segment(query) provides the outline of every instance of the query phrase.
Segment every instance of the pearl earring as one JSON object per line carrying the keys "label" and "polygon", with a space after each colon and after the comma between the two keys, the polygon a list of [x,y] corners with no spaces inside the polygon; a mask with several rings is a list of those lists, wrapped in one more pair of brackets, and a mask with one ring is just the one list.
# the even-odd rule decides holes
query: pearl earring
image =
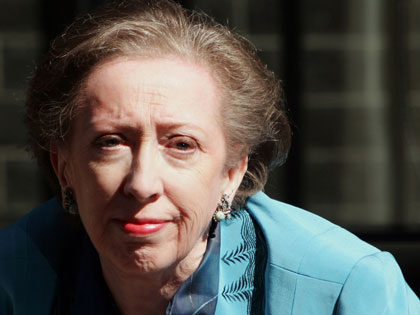
{"label": "pearl earring", "polygon": [[221,200],[218,204],[215,212],[213,216],[214,221],[219,222],[223,221],[226,219],[231,219],[231,213],[232,207],[231,209],[232,204],[229,201],[229,197],[227,194],[223,194],[221,198]]}
{"label": "pearl earring", "polygon": [[74,197],[73,191],[69,188],[66,188],[64,191],[64,197],[63,206],[65,211],[73,215],[77,215],[78,213],[78,209],[76,201]]}

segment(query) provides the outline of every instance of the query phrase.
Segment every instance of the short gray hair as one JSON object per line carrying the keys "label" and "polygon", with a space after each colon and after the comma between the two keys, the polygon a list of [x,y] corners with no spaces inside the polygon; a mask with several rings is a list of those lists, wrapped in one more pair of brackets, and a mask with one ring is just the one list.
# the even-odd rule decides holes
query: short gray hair
{"label": "short gray hair", "polygon": [[261,61],[254,46],[241,36],[232,32],[203,13],[191,12],[170,0],[111,2],[93,13],[82,16],[69,26],[63,34],[54,40],[48,53],[35,71],[30,84],[26,106],[26,121],[29,132],[29,148],[45,171],[55,191],[59,196],[60,188],[49,159],[49,150],[51,143],[66,142],[66,135],[77,112],[79,96],[83,83],[95,65],[109,58],[130,55],[147,55],[176,56],[206,65],[213,75],[222,93],[223,108],[222,118],[227,140],[229,161],[233,162],[247,152],[248,156],[248,169],[235,197],[234,204],[238,206],[243,205],[247,197],[263,188],[267,180],[269,166],[283,162],[286,158],[290,145],[291,131],[288,119],[284,109],[281,86],[278,79]]}

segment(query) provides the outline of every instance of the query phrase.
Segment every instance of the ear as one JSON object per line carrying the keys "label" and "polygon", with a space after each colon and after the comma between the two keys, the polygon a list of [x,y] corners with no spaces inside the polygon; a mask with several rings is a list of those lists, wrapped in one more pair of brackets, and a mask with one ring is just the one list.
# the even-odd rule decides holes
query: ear
{"label": "ear", "polygon": [[248,164],[248,158],[247,154],[243,154],[245,155],[239,160],[238,160],[236,164],[228,170],[228,174],[229,180],[226,188],[225,189],[225,193],[226,193],[233,197],[238,189],[247,170]]}
{"label": "ear", "polygon": [[50,148],[50,161],[56,175],[59,181],[62,190],[63,192],[65,188],[69,187],[69,179],[67,173],[67,153],[64,149],[60,148],[56,145],[51,145]]}

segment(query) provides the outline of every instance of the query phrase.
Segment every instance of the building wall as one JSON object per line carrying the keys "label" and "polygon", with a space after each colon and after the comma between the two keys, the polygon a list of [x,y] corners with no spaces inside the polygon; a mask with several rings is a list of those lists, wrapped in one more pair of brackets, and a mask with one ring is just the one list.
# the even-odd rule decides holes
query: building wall
{"label": "building wall", "polygon": [[30,159],[24,148],[25,140],[25,131],[22,120],[27,78],[40,56],[40,52],[43,47],[43,37],[39,24],[40,11],[39,0],[1,0],[0,5],[0,226],[3,226],[17,219],[44,199],[46,193],[45,186],[36,165]]}

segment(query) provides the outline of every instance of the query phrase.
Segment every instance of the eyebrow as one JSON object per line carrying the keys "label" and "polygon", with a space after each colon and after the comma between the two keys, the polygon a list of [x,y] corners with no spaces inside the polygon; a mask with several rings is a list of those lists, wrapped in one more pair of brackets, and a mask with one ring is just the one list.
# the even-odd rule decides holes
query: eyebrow
{"label": "eyebrow", "polygon": [[199,125],[192,124],[187,122],[183,122],[167,121],[163,120],[165,121],[158,121],[158,124],[164,128],[169,130],[172,129],[184,129],[182,128],[192,129],[197,131],[205,135],[208,134],[208,133],[203,130]]}
{"label": "eyebrow", "polygon": [[[136,126],[129,122],[122,122],[117,119],[109,118],[101,118],[97,119],[88,121],[88,125],[86,129],[88,131],[97,129],[93,126],[100,124],[103,124],[103,127],[100,129],[107,129],[111,130],[116,127],[121,128],[127,130],[140,129],[135,127]],[[163,120],[157,120],[156,125],[160,128],[166,130],[181,129],[187,129],[196,131],[205,136],[211,135],[203,129],[198,125],[180,121],[172,121],[172,119],[165,119]]]}

